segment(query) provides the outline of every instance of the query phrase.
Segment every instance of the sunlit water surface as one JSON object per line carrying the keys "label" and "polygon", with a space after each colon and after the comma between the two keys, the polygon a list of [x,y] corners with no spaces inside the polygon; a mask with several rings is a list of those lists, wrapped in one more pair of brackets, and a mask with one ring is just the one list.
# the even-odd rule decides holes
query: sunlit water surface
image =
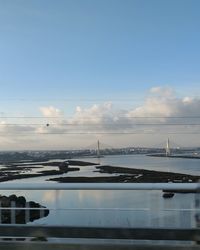
{"label": "sunlit water surface", "polygon": [[[196,227],[195,214],[198,212],[195,207],[195,199],[198,198],[195,194],[176,194],[172,199],[166,199],[162,198],[162,191],[84,191],[64,191],[5,191],[2,193],[7,195],[13,193],[17,195],[24,195],[27,200],[32,200],[46,206],[50,211],[48,217],[38,220],[32,223],[63,225],[117,227],[142,227],[146,226],[153,227]],[[93,158],[85,158],[77,159],[91,162],[115,166],[144,169],[175,172],[180,173],[196,175],[200,175],[200,160],[196,159],[160,158],[141,155],[121,155],[119,156],[107,156],[101,159]],[[102,174],[95,172],[95,166],[84,167],[80,167],[80,172],[70,172],[61,176],[103,176]],[[24,188],[27,183],[43,183],[48,179],[55,176],[47,176],[45,177],[16,180],[11,182],[20,183],[24,183]],[[53,181],[50,183],[57,185]],[[109,174],[103,174],[106,176]]]}

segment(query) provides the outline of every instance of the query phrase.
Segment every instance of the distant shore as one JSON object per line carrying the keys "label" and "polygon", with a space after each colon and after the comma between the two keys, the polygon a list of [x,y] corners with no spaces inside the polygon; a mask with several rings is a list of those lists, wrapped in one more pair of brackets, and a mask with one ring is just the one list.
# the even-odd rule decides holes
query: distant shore
{"label": "distant shore", "polygon": [[159,154],[149,154],[146,156],[155,157],[159,157],[172,158],[176,158],[191,159],[200,159],[200,156],[192,155],[169,155],[165,156],[167,155],[163,153]]}

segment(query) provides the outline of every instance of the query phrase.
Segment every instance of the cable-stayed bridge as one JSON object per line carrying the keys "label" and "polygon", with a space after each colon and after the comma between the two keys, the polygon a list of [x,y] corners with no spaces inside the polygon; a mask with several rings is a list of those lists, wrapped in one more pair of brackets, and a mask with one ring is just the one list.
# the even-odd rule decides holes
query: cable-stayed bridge
{"label": "cable-stayed bridge", "polygon": [[170,138],[166,138],[166,140],[161,142],[157,144],[153,144],[150,146],[139,146],[135,145],[129,146],[116,147],[116,145],[113,145],[105,143],[99,140],[95,142],[84,147],[83,149],[88,149],[93,150],[97,149],[99,142],[99,145],[100,149],[104,150],[105,149],[110,149],[127,148],[160,148],[166,148],[168,142],[169,145],[170,143],[170,148],[173,149],[178,149],[191,148],[184,145],[178,143],[174,141]]}
{"label": "cable-stayed bridge", "polygon": [[[162,153],[166,155],[164,156],[169,156],[179,154],[183,152],[193,152],[194,150],[193,148],[189,148],[179,144],[175,142],[169,138],[168,138],[164,141],[158,144],[151,145],[151,147],[133,146],[121,147],[117,147],[113,145],[110,145],[99,140],[83,148],[83,150],[87,150],[93,155],[97,155],[95,156],[100,157],[104,155],[115,153],[125,153],[123,154],[130,153],[139,153],[139,152],[143,153],[155,150],[155,152]],[[145,152],[144,148],[145,149],[147,150]]]}

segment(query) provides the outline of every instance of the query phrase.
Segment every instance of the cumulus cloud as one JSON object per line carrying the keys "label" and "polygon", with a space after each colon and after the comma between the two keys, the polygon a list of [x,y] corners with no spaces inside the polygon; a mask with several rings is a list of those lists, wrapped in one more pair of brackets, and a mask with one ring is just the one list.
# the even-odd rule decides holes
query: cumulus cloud
{"label": "cumulus cloud", "polygon": [[[131,132],[135,133],[146,132],[152,133],[162,131],[170,132],[183,131],[183,129],[192,129],[196,131],[197,128],[193,127],[188,127],[187,123],[193,123],[197,122],[194,117],[199,115],[200,105],[200,99],[188,97],[180,98],[176,97],[173,89],[166,87],[155,87],[150,90],[149,95],[142,105],[129,109],[124,110],[114,109],[112,102],[108,102],[101,104],[95,104],[87,108],[77,106],[72,117],[58,121],[48,128],[42,127],[37,130],[39,132],[44,132],[46,131],[58,133],[72,133],[80,132],[87,133],[94,132],[92,133],[113,132]],[[45,117],[57,116],[61,115],[62,112],[57,108],[51,106],[49,107],[45,107],[39,108]],[[167,126],[160,126],[165,125]]]}
{"label": "cumulus cloud", "polygon": [[112,103],[110,102],[106,102],[105,104],[99,105],[95,104],[93,105],[89,108],[82,108],[79,106],[76,107],[75,113],[71,119],[70,120],[71,123],[76,124],[87,124],[88,122],[92,124],[102,124],[112,118]]}
{"label": "cumulus cloud", "polygon": [[162,117],[169,118],[173,116],[176,117],[186,116],[190,116],[191,117],[196,115],[197,116],[199,115],[200,105],[200,99],[188,97],[181,98],[177,98],[172,90],[167,88],[156,87],[156,88],[151,89],[150,93],[159,93],[159,95],[154,95],[150,96],[145,100],[144,104],[131,110],[128,112],[128,116],[145,117]]}
{"label": "cumulus cloud", "polygon": [[152,94],[157,95],[164,97],[170,97],[174,96],[175,92],[174,91],[171,87],[164,87],[159,86],[155,87],[152,87],[149,92]]}
{"label": "cumulus cloud", "polygon": [[44,116],[45,117],[50,118],[59,117],[63,114],[62,113],[59,109],[52,106],[47,106],[49,107],[40,107],[40,110]]}
{"label": "cumulus cloud", "polygon": [[[187,132],[195,133],[199,132],[199,120],[194,117],[200,116],[200,99],[187,96],[180,98],[177,97],[172,89],[168,87],[154,87],[149,92],[148,96],[141,105],[138,105],[131,108],[121,109],[115,108],[111,101],[101,104],[94,104],[88,107],[83,107],[79,106],[75,107],[73,115],[70,117],[64,117],[62,112],[59,108],[52,106],[40,107],[40,111],[44,117],[43,122],[45,123],[38,126],[33,124],[15,125],[11,126],[4,121],[0,123],[0,134],[3,134],[8,140],[8,137],[13,138],[27,133],[34,138],[34,135],[49,134],[49,137],[37,137],[37,140],[44,144],[53,143],[57,142],[71,146],[76,144],[77,146],[82,145],[81,140],[86,144],[96,140],[96,138],[102,136],[109,141],[111,138],[118,143],[123,142],[123,145],[132,143],[132,139],[131,135],[126,135],[123,133],[133,133],[134,138],[137,138],[137,141],[144,141],[144,134],[152,134],[154,137],[162,134],[165,138],[170,133],[182,133],[182,138],[192,138],[186,136]],[[66,141],[64,136],[59,136],[66,133],[71,140]],[[51,117],[56,117],[59,119],[54,119]],[[49,126],[45,124],[46,120]],[[56,137],[54,134],[60,134]],[[197,135],[195,135],[195,139],[197,140]],[[118,135],[122,137],[117,137]]]}
{"label": "cumulus cloud", "polygon": [[155,87],[150,90],[150,93],[142,105],[139,105],[131,109],[119,110],[114,109],[111,101],[100,105],[95,104],[88,108],[77,107],[73,116],[64,122],[69,122],[75,126],[68,127],[68,131],[71,129],[75,131],[92,132],[117,132],[138,134],[141,133],[174,133],[197,132],[199,128],[189,124],[194,124],[198,125],[198,121],[194,116],[199,116],[200,104],[200,99],[188,97],[178,98],[170,87]]}

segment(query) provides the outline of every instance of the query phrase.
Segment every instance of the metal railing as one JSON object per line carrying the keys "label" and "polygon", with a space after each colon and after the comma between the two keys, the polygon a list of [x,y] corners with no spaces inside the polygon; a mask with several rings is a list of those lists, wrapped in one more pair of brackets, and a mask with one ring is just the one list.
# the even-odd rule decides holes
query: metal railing
{"label": "metal railing", "polygon": [[64,183],[66,184],[60,183],[51,184],[47,183],[1,183],[0,186],[0,190],[188,190],[188,191],[200,189],[200,183]]}
{"label": "metal railing", "polygon": [[[25,211],[25,222],[30,222],[30,209],[39,210],[41,219],[44,215],[45,208],[31,208],[27,206],[23,208],[16,207],[16,203],[12,202],[10,207],[0,207],[0,216],[3,212],[1,211],[10,209],[11,213],[11,219],[10,224],[5,225],[1,224],[0,229],[0,237],[39,237],[43,236],[49,238],[49,237],[66,238],[108,239],[135,240],[157,240],[190,241],[199,241],[200,236],[200,232],[197,225],[195,228],[177,228],[179,227],[167,228],[163,227],[159,228],[143,227],[138,228],[130,227],[106,227],[82,226],[76,226],[32,225],[31,224],[25,225],[16,225],[16,211],[20,209]],[[46,183],[42,184],[38,183],[33,184],[31,183],[0,183],[0,190],[23,190],[65,190],[67,191],[76,190],[130,190],[134,191],[141,190],[155,190],[179,192],[199,192],[200,188],[199,183],[76,183],[58,184],[60,183],[52,184]],[[194,200],[193,207],[188,209],[180,208],[180,211],[192,211],[194,216],[198,214],[199,210],[197,202]],[[177,208],[169,208],[164,211],[177,211]],[[114,211],[116,208],[105,208],[108,210]],[[134,209],[134,207],[131,211],[141,210],[140,208]],[[143,208],[143,210],[147,210],[150,208]]]}

